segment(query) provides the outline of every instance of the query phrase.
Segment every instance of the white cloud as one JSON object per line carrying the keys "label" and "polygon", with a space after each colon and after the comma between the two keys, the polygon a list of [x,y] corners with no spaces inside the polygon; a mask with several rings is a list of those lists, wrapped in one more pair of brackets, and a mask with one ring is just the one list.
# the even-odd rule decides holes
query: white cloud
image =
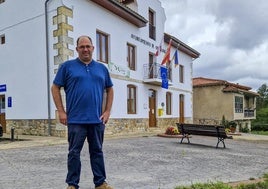
{"label": "white cloud", "polygon": [[240,0],[197,0],[160,0],[165,10],[167,19],[165,27],[165,31],[181,40],[193,48],[201,53],[201,57],[194,61],[194,76],[198,76],[222,79],[250,87],[256,90],[263,84],[268,82],[268,26],[267,22],[268,14],[268,1],[264,0],[246,0],[248,1]]}

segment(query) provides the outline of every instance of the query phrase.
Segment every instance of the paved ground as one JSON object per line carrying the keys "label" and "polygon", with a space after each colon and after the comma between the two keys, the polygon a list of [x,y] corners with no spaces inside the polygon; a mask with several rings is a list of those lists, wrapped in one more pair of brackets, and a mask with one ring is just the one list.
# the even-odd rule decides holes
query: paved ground
{"label": "paved ground", "polygon": [[[104,144],[104,150],[106,158],[107,180],[116,189],[171,189],[177,186],[198,182],[219,181],[227,182],[257,178],[268,172],[268,136],[261,137],[254,135],[247,135],[243,134],[242,136],[235,136],[234,140],[226,140],[226,149],[215,149],[217,139],[212,137],[193,136],[191,139],[192,144],[179,144],[177,138],[166,138],[154,136],[129,138],[107,138]],[[42,137],[20,136],[21,139],[28,139],[24,141],[9,142],[7,143],[0,142],[0,189],[16,189],[20,188],[35,189],[62,189],[66,188],[65,182],[66,170],[67,148],[66,139],[53,137]],[[80,184],[80,189],[93,189],[92,176],[88,159],[88,153],[87,146],[85,143],[81,158],[83,167]]]}

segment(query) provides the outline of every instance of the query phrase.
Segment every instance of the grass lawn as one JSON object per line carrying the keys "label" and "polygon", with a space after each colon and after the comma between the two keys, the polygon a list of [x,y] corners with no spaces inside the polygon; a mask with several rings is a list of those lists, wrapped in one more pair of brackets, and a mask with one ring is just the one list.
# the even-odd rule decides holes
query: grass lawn
{"label": "grass lawn", "polygon": [[241,182],[241,183],[235,185],[223,183],[222,182],[212,183],[205,183],[203,184],[199,183],[193,184],[190,186],[181,186],[174,188],[177,189],[268,189],[268,174],[266,174],[263,176],[263,180],[254,182],[252,183],[245,183]]}
{"label": "grass lawn", "polygon": [[253,134],[264,135],[268,135],[268,131],[252,131],[249,133]]}

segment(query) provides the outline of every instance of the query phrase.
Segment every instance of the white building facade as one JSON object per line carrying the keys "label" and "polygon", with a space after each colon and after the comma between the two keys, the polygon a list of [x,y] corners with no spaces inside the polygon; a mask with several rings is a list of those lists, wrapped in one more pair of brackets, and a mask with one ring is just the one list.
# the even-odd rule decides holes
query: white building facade
{"label": "white building facade", "polygon": [[[77,54],[75,50],[77,37],[81,35],[87,35],[92,38],[95,49],[93,58],[106,65],[111,74],[114,85],[115,97],[110,119],[105,133],[118,135],[122,134],[143,133],[154,131],[165,130],[165,128],[178,122],[192,122],[193,117],[192,102],[192,74],[193,60],[201,56],[198,52],[185,44],[175,37],[163,32],[166,19],[164,11],[159,0],[47,0],[43,2],[32,0],[25,1],[13,0],[6,1],[2,0],[0,4],[0,119],[5,132],[9,133],[11,128],[15,128],[16,134],[66,136],[66,127],[60,124],[57,118],[57,114],[50,91],[51,86],[59,65],[66,60],[76,58]],[[176,51],[178,52],[178,63],[175,67],[174,60],[161,65],[162,60],[166,52],[170,39],[171,41],[170,60]],[[166,80],[161,78],[161,67],[166,68]],[[162,88],[162,83],[168,81],[168,88]],[[155,54],[158,46],[162,47],[158,55]]]}

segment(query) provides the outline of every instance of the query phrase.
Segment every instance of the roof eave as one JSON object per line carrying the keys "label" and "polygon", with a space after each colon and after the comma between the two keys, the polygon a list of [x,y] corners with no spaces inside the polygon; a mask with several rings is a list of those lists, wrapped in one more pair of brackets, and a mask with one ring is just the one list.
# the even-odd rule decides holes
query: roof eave
{"label": "roof eave", "polygon": [[145,27],[148,21],[143,17],[137,13],[127,7],[121,3],[115,0],[90,0],[93,2],[101,6],[115,14],[131,23],[140,28],[143,27]]}
{"label": "roof eave", "polygon": [[194,49],[184,43],[178,39],[173,36],[172,36],[169,34],[165,33],[164,36],[164,41],[167,43],[169,43],[170,39],[172,39],[172,46],[173,46],[179,50],[185,53],[195,59],[200,57],[200,53]]}

